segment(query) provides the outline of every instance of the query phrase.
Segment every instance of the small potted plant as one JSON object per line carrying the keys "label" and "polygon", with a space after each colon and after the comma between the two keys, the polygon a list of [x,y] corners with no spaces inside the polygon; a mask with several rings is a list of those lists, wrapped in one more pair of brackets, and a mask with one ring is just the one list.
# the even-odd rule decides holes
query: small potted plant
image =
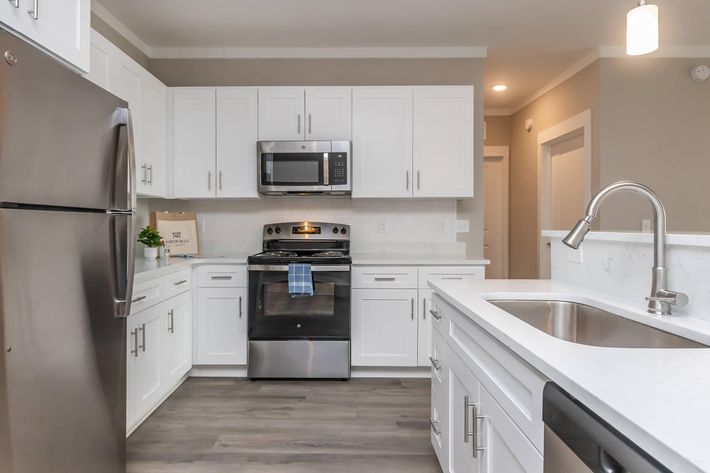
{"label": "small potted plant", "polygon": [[147,259],[158,259],[159,249],[163,244],[162,238],[156,229],[150,226],[145,226],[139,234],[137,241],[145,245],[144,252],[144,257]]}

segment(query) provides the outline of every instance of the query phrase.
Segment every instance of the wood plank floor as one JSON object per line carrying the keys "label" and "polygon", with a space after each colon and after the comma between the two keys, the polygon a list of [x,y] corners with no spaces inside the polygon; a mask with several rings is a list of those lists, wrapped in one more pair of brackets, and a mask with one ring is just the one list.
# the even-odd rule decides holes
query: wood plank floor
{"label": "wood plank floor", "polygon": [[437,473],[441,471],[430,443],[429,417],[430,409],[430,380],[356,379],[349,381],[251,381],[234,379],[189,378],[128,440],[128,473],[145,473],[326,472],[347,473],[378,472]]}

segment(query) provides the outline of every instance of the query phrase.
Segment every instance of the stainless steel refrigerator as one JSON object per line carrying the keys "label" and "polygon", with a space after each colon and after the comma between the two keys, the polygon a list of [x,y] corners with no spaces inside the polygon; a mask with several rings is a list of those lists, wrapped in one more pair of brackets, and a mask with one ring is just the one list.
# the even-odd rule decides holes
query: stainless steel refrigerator
{"label": "stainless steel refrigerator", "polygon": [[135,205],[135,168],[131,124],[127,104],[7,33],[0,30],[0,246],[0,473],[125,473],[126,322],[133,284],[133,216]]}

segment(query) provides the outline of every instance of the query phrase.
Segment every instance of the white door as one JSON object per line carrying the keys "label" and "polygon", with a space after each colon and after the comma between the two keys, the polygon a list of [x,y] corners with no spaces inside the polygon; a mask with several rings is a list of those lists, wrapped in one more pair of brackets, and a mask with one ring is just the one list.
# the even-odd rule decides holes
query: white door
{"label": "white door", "polygon": [[260,141],[279,140],[303,140],[305,135],[305,93],[303,88],[287,87],[269,87],[258,89],[258,135]]}
{"label": "white door", "polygon": [[173,107],[172,114],[173,126],[172,139],[174,198],[206,198],[215,196],[215,148],[216,144],[215,133],[215,88],[176,88],[172,90],[173,96]]}
{"label": "white door", "polygon": [[431,342],[432,334],[432,326],[430,310],[431,310],[431,302],[432,290],[423,288],[418,290],[418,366],[430,366],[430,358],[432,346]]}
{"label": "white door", "polygon": [[414,197],[474,197],[474,158],[473,143],[474,135],[473,86],[459,87],[415,87],[413,93],[413,141]]}
{"label": "white door", "polygon": [[306,139],[311,140],[351,140],[352,104],[352,92],[351,88],[330,87],[306,88],[306,121],[305,125]]}
{"label": "white door", "polygon": [[216,147],[217,197],[250,197],[257,198],[257,157],[256,152],[257,130],[257,88],[216,88]]}
{"label": "white door", "polygon": [[417,366],[418,327],[416,314],[417,290],[397,289],[352,289],[352,366],[395,366],[400,367]]}
{"label": "white door", "polygon": [[196,331],[195,364],[246,364],[247,358],[247,328],[246,305],[246,288],[198,288],[197,293],[197,309],[194,326]]}
{"label": "white door", "polygon": [[412,89],[391,87],[379,88],[353,88],[353,184],[352,197],[410,197],[412,193]]}
{"label": "white door", "polygon": [[188,292],[170,299],[160,306],[162,310],[162,322],[161,326],[164,342],[162,346],[163,375],[165,387],[170,389],[188,372],[192,364],[192,324],[191,309],[192,303],[191,294]]}
{"label": "white door", "polygon": [[14,30],[19,30],[20,18],[20,14],[25,12],[24,6],[20,0],[12,0],[8,1],[0,2],[0,23]]}
{"label": "white door", "polygon": [[94,30],[91,31],[90,54],[90,71],[84,77],[99,86],[110,92],[111,92],[109,78],[112,55],[115,55],[116,47],[105,38]]}
{"label": "white door", "polygon": [[486,279],[504,279],[508,277],[508,147],[486,147],[484,152],[485,156],[484,163],[485,202],[484,213],[484,257],[490,260],[490,264],[485,269]]}
{"label": "white door", "polygon": [[20,0],[20,30],[24,35],[74,66],[83,72],[88,72],[90,67],[90,0]]}
{"label": "white door", "polygon": [[161,326],[162,316],[161,305],[157,305],[129,318],[128,347],[127,355],[128,359],[127,368],[127,409],[134,417],[126,419],[129,426],[139,419],[158,402],[162,395],[161,364]]}
{"label": "white door", "polygon": [[[141,92],[141,77],[144,72],[140,66],[127,56],[116,50],[110,55],[109,72],[109,90],[120,98],[128,102],[132,118],[137,161],[142,161],[141,136],[142,127]],[[139,180],[141,181],[140,166],[137,171]]]}
{"label": "white door", "polygon": [[[479,407],[479,383],[472,373],[461,363],[455,355],[449,361],[449,432],[448,438],[450,455],[449,462],[449,472],[454,473],[474,473],[479,471],[480,465],[480,453],[474,444],[473,431],[480,426],[479,420],[475,418],[478,413],[473,411]],[[506,469],[499,472],[508,473]]]}
{"label": "white door", "polygon": [[140,121],[141,127],[140,135],[141,139],[140,154],[136,163],[139,178],[137,182],[137,189],[139,194],[157,197],[167,197],[167,150],[168,88],[157,79],[145,71],[141,75],[141,117]]}
{"label": "white door", "polygon": [[481,444],[482,449],[481,454],[482,473],[544,473],[543,457],[498,404],[485,388],[480,387],[480,407],[484,420],[482,427]]}

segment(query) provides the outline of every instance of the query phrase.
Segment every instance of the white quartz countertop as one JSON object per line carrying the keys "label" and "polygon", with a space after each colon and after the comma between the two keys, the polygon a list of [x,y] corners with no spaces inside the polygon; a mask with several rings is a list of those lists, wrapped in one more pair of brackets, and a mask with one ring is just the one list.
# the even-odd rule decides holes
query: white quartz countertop
{"label": "white quartz countertop", "polygon": [[208,255],[191,257],[187,258],[181,257],[172,257],[167,260],[159,259],[151,260],[143,258],[136,258],[135,265],[135,276],[137,280],[155,277],[199,264],[246,264],[248,255],[234,254],[228,255]]}
{"label": "white quartz countertop", "polygon": [[[606,241],[628,243],[642,243],[653,244],[653,233],[641,232],[615,232],[591,231],[585,238],[585,240],[591,240]],[[704,233],[690,233],[684,234],[668,233],[666,236],[668,245],[673,246],[710,247],[710,234]],[[542,237],[563,239],[568,233],[567,231],[553,230],[542,230]]]}
{"label": "white quartz countertop", "polygon": [[605,348],[581,345],[557,339],[538,330],[486,301],[492,299],[555,299],[586,303],[710,345],[710,323],[706,331],[688,333],[685,328],[670,324],[665,319],[646,314],[643,305],[633,306],[621,300],[585,289],[545,280],[498,280],[472,281],[434,280],[429,283],[434,290],[548,378],[556,383],[674,472],[710,472],[710,444],[706,431],[710,423],[710,348],[670,349]]}
{"label": "white quartz countertop", "polygon": [[352,253],[352,265],[403,265],[442,266],[473,266],[486,265],[491,262],[486,259],[475,257],[468,257],[464,255],[440,254],[410,254],[382,253],[364,254]]}

